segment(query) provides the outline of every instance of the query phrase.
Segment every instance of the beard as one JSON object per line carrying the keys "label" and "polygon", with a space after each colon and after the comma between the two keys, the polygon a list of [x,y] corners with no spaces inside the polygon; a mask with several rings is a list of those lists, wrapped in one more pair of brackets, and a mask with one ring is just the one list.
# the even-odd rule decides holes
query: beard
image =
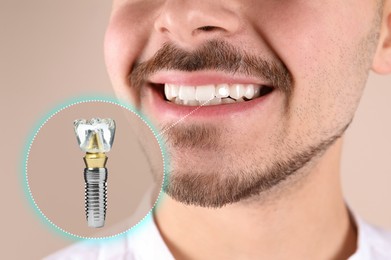
{"label": "beard", "polygon": [[[172,198],[184,204],[212,208],[218,208],[256,196],[260,195],[280,185],[285,181],[297,175],[303,167],[318,158],[338,139],[343,135],[349,124],[338,130],[331,136],[299,150],[287,144],[280,145],[285,150],[281,152],[282,156],[271,158],[265,158],[264,153],[258,153],[254,150],[245,150],[237,153],[230,151],[222,143],[222,136],[226,136],[223,130],[217,127],[193,124],[186,126],[178,126],[165,133],[165,139],[170,152],[170,156],[172,163],[168,177],[163,189]],[[197,154],[201,156],[197,158]]]}
{"label": "beard", "polygon": [[[163,187],[164,192],[174,199],[184,204],[205,207],[218,208],[263,194],[295,177],[302,177],[309,170],[303,167],[310,166],[342,136],[350,124],[366,81],[371,61],[377,45],[380,20],[381,15],[375,17],[372,28],[357,45],[350,48],[344,61],[338,60],[340,67],[326,68],[315,72],[319,75],[330,75],[329,81],[325,84],[322,77],[316,78],[309,90],[320,92],[314,95],[310,92],[304,101],[309,102],[291,109],[291,101],[295,88],[292,75],[281,59],[269,60],[244,53],[224,42],[210,41],[194,52],[187,52],[167,43],[150,61],[136,64],[130,78],[137,90],[148,76],[160,70],[177,70],[190,72],[205,70],[213,70],[231,73],[239,73],[267,79],[275,89],[285,95],[285,118],[281,117],[279,128],[273,128],[258,144],[254,134],[257,130],[252,132],[254,142],[243,144],[247,138],[241,138],[242,131],[235,131],[214,125],[209,125],[186,122],[187,123],[170,122],[160,127],[170,158],[169,173]],[[318,113],[298,115],[302,111],[319,111],[319,105],[316,97],[323,93],[324,100],[330,100],[322,105],[326,108],[331,107],[331,111],[344,111],[332,116],[323,110],[324,120],[320,120]],[[317,86],[340,85],[339,89],[345,91],[340,93],[324,93],[326,89]],[[297,117],[301,123],[296,124],[296,129],[290,132],[288,118]],[[247,123],[243,129],[251,129],[257,121],[253,119],[252,123]],[[307,122],[314,123],[311,129],[301,129],[301,125],[305,126]],[[350,97],[352,93],[356,94],[348,102],[340,97]],[[230,141],[231,136],[242,141]],[[344,85],[339,84],[343,77]],[[345,68],[351,68],[348,72]]]}

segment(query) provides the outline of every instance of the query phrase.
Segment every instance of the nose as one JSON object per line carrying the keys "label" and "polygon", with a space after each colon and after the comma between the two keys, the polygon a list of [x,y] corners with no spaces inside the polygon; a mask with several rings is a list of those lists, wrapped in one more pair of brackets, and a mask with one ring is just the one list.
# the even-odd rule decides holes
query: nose
{"label": "nose", "polygon": [[163,35],[173,41],[178,41],[184,44],[192,44],[208,39],[218,37],[226,37],[237,33],[240,28],[240,18],[235,12],[235,7],[231,6],[231,7],[226,3],[230,1],[215,0],[217,1],[203,0],[196,1],[192,0],[167,0],[163,6],[160,13],[155,21],[154,27],[155,31]]}

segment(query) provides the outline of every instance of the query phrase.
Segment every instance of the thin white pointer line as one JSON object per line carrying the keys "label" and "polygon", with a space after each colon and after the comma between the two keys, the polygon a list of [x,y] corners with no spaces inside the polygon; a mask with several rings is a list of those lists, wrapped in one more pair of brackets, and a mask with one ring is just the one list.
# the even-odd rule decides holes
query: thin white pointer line
{"label": "thin white pointer line", "polygon": [[165,129],[157,135],[158,137],[165,133],[165,132],[169,130],[184,120],[189,116],[195,112],[206,104],[210,102],[211,100],[215,98],[215,97],[212,98],[206,101],[200,105],[183,117],[181,118],[177,121]]}

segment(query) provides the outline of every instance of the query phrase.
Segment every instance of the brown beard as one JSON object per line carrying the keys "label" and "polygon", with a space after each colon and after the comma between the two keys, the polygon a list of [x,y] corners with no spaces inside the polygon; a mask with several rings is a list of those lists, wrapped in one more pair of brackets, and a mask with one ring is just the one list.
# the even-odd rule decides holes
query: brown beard
{"label": "brown beard", "polygon": [[[319,143],[304,150],[295,152],[290,158],[283,160],[274,162],[270,168],[263,168],[263,161],[253,162],[248,162],[252,164],[245,166],[239,171],[234,171],[228,165],[222,165],[223,170],[220,172],[201,172],[196,168],[186,171],[179,169],[173,169],[168,176],[168,179],[164,186],[164,191],[174,199],[188,205],[192,205],[204,207],[217,208],[255,196],[259,195],[283,182],[292,176],[312,160],[322,155],[335,141],[341,137],[350,124],[348,124],[335,135]],[[197,125],[183,127],[179,126],[172,129],[165,134],[166,139],[172,148],[211,148],[218,143],[212,140],[218,140],[220,134],[218,129],[202,127]]]}
{"label": "brown beard", "polygon": [[[224,129],[192,123],[184,125],[179,124],[174,127],[170,124],[164,125],[161,129],[170,129],[162,134],[166,140],[173,163],[180,161],[181,165],[188,166],[185,161],[195,159],[186,156],[186,151],[193,150],[192,154],[204,160],[208,159],[206,154],[217,159],[222,156],[229,156],[229,160],[224,160],[225,164],[220,166],[221,170],[215,168],[208,170],[194,167],[177,167],[174,163],[164,187],[164,191],[174,199],[185,204],[206,207],[221,207],[228,204],[237,202],[268,191],[294,176],[304,167],[318,158],[338,139],[342,136],[350,122],[333,129],[332,133],[313,143],[301,148],[291,147],[289,143],[285,144],[282,158],[272,158],[268,161],[262,161],[261,157],[246,161],[242,159],[240,168],[228,164],[241,155],[234,155],[227,147],[221,147],[225,144],[221,136],[228,136]],[[261,57],[247,54],[223,41],[213,40],[206,43],[194,51],[183,50],[170,43],[166,43],[151,59],[144,62],[139,62],[134,65],[130,78],[132,86],[140,89],[151,74],[164,70],[194,71],[209,70],[220,71],[232,74],[238,73],[268,80],[274,89],[286,95],[286,113],[289,117],[289,102],[294,89],[294,80],[286,65],[279,59],[267,60]],[[362,44],[365,48],[358,53],[367,53],[368,44]],[[369,35],[368,41],[376,40],[376,35]],[[225,153],[214,152],[217,149]],[[278,150],[281,147],[273,147]]]}

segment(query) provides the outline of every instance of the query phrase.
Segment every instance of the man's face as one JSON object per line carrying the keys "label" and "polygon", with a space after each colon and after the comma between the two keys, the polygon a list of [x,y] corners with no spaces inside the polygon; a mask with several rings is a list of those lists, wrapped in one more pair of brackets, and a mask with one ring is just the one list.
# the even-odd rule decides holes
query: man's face
{"label": "man's face", "polygon": [[171,159],[171,172],[166,190],[169,195],[182,202],[196,205],[218,207],[255,195],[276,185],[325,151],[344,131],[351,121],[360,99],[376,47],[381,13],[379,1],[373,0],[320,1],[306,0],[221,0],[216,1],[134,0],[115,0],[111,19],[106,36],[105,51],[108,70],[117,95],[134,103],[160,127],[167,144]]}

